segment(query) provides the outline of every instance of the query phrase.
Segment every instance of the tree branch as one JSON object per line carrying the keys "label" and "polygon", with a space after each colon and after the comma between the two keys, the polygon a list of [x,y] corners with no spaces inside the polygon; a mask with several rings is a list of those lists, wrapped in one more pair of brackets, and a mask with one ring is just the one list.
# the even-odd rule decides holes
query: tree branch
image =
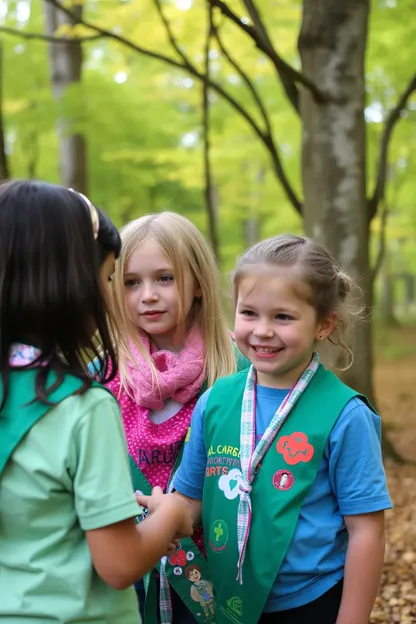
{"label": "tree branch", "polygon": [[271,156],[276,174],[292,204],[298,213],[302,215],[302,205],[294,192],[285,173],[279,156],[278,149],[274,142],[272,129],[270,119],[257,88],[249,77],[239,64],[232,57],[224,45],[221,38],[218,27],[214,24],[214,31],[220,50],[231,65],[238,73],[250,91],[261,113],[265,126],[264,136]]}
{"label": "tree branch", "polygon": [[[335,100],[330,96],[317,87],[313,81],[284,61],[276,51],[269,40],[269,44],[264,40],[254,26],[244,24],[238,16],[221,0],[208,0],[212,6],[216,7],[220,10],[222,14],[235,24],[251,38],[259,49],[269,58],[274,65],[279,75],[284,74],[286,78],[295,83],[301,84],[310,91],[318,102],[329,102]],[[296,110],[298,111],[297,103],[293,101],[293,95],[286,92],[290,101]],[[256,13],[259,15],[257,10],[252,2],[250,3]]]}
{"label": "tree branch", "polygon": [[232,57],[224,45],[222,41],[218,27],[214,23],[213,25],[214,33],[220,50],[229,63],[238,73],[250,91],[261,113],[265,126],[267,135],[273,136],[269,117],[259,93],[253,82],[239,64]]}
{"label": "tree branch", "polygon": [[[210,127],[209,104],[209,90],[208,83],[210,76],[210,60],[209,55],[210,51],[211,39],[214,32],[213,17],[213,8],[208,4],[208,25],[204,49],[204,71],[206,79],[203,83],[202,88],[202,116],[203,138],[204,181],[205,181],[204,187],[205,203],[208,219],[210,237],[214,252],[220,263],[219,252],[216,206],[215,206],[210,154]],[[154,1],[159,2],[159,0]]]}
{"label": "tree branch", "polygon": [[[295,81],[286,74],[282,67],[277,64],[274,55],[278,55],[273,45],[265,25],[256,6],[252,0],[243,0],[245,6],[249,13],[255,29],[262,41],[264,46],[269,50],[270,57],[273,61],[277,72],[285,92],[289,100],[298,114],[300,114],[299,101],[299,92],[297,87]],[[284,63],[283,59],[280,60]]]}
{"label": "tree branch", "polygon": [[191,63],[186,56],[186,63],[181,52],[183,63],[165,55],[142,47],[130,40],[109,30],[100,27],[84,19],[80,19],[74,12],[64,6],[57,0],[44,0],[64,12],[77,23],[83,25],[104,37],[114,40],[131,49],[139,53],[161,61],[180,70],[187,72],[199,80],[207,82],[208,86],[214,90],[238,112],[247,122],[269,152],[271,156],[275,172],[282,184],[288,198],[296,210],[301,214],[302,210],[302,205],[288,181],[279,158],[277,151],[273,152],[273,142],[271,137],[264,133],[250,113],[230,94],[219,84],[210,78],[209,80]]}
{"label": "tree branch", "polygon": [[163,23],[169,40],[173,48],[182,59],[185,66],[188,67],[190,66],[190,62],[186,55],[181,49],[174,36],[168,20],[165,15],[161,4],[161,0],[154,0],[155,5],[158,13]]}
{"label": "tree branch", "polygon": [[395,124],[400,118],[402,111],[404,110],[411,95],[416,89],[416,73],[411,79],[407,87],[401,95],[396,106],[390,112],[387,118],[381,138],[380,145],[380,153],[377,174],[376,185],[372,196],[368,203],[368,212],[370,221],[373,219],[377,212],[380,201],[384,200],[387,174],[388,158],[388,152],[389,144]]}
{"label": "tree branch", "polygon": [[376,261],[374,266],[371,272],[371,281],[372,287],[374,287],[374,283],[381,267],[384,259],[386,244],[386,233],[389,211],[387,203],[384,198],[383,203],[383,210],[381,216],[380,232],[379,241],[379,247]]}
{"label": "tree branch", "polygon": [[76,37],[71,38],[69,37],[57,37],[45,35],[41,33],[34,33],[2,26],[0,26],[0,32],[14,36],[24,39],[33,40],[40,40],[54,43],[77,44],[81,42],[86,42],[103,38],[107,35],[100,34],[90,35],[92,36]]}
{"label": "tree branch", "polygon": [[[224,48],[222,48],[230,62],[243,78],[256,100],[261,110],[265,120],[266,126],[266,132],[262,131],[251,116],[245,111],[250,117],[252,126],[255,130],[270,153],[276,174],[295,209],[300,213],[302,212],[301,204],[294,191],[284,171],[283,166],[273,139],[270,123],[266,112],[259,96],[254,86],[248,77],[230,56]],[[161,0],[154,0],[155,5],[165,28],[169,40],[173,48],[182,59],[184,67],[190,71],[197,71],[189,59],[181,49],[174,35],[169,22],[165,15],[162,7]],[[205,88],[206,96],[208,92],[208,87],[213,85],[209,73],[209,64],[205,58],[205,72],[202,76]],[[210,26],[209,27],[209,40],[215,27],[213,21],[213,9],[212,4],[208,1]],[[205,114],[208,114],[208,102],[207,100]],[[218,30],[216,32],[218,41]],[[207,137],[204,140],[206,145]],[[219,39],[219,45],[222,45]]]}

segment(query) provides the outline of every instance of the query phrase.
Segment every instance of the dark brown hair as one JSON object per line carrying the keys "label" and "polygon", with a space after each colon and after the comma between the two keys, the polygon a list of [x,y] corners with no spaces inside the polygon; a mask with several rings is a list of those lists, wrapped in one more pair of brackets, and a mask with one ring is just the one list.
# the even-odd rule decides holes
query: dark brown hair
{"label": "dark brown hair", "polygon": [[[83,380],[82,392],[90,387],[91,380],[87,367],[88,356],[98,358],[98,369],[103,371],[102,380],[108,382],[117,372],[116,354],[113,349],[104,296],[100,280],[100,250],[94,238],[90,212],[81,196],[65,188],[41,182],[19,181],[2,185],[0,190],[0,367],[2,386],[0,409],[4,406],[7,397],[9,377],[9,353],[12,342],[31,343],[40,348],[42,365],[38,369],[36,380],[36,398],[48,403],[48,396],[63,380],[66,372]],[[51,387],[47,382],[50,371],[56,373],[56,381]]]}

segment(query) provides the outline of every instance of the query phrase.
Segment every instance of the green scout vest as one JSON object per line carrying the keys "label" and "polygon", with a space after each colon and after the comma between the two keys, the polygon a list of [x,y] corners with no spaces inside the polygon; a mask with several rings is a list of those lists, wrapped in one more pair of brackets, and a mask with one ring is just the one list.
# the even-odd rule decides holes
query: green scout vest
{"label": "green scout vest", "polygon": [[[182,539],[176,554],[169,558],[166,568],[167,576],[170,587],[178,594],[197,622],[214,622],[214,603],[212,595],[212,584],[209,580],[210,576],[207,561],[191,538]],[[145,576],[144,583],[146,592],[145,619],[146,624],[158,624],[158,614],[156,573],[160,571],[160,561],[153,572]],[[152,488],[150,484],[131,456],[130,457],[130,466],[134,489],[150,496]],[[238,371],[249,369],[250,363],[239,351],[234,341],[232,343]],[[169,485],[173,480],[182,458],[183,450],[182,446],[169,479]],[[188,578],[187,573],[188,566],[197,566],[190,570],[196,581]],[[198,399],[207,389],[206,381],[200,391]],[[209,579],[198,583],[197,578],[200,574],[201,579]]]}
{"label": "green scout vest", "polygon": [[[57,404],[80,389],[83,384],[82,380],[71,375],[66,375],[62,383],[48,397],[51,404],[45,404],[35,399],[35,380],[38,369],[34,368],[29,370],[11,369],[9,379],[9,390],[5,406],[0,413],[0,475],[1,475],[10,457],[19,444],[34,425],[49,411]],[[50,373],[48,380],[51,386],[55,383],[56,377],[55,373]],[[92,386],[101,387],[98,383],[93,382]]]}
{"label": "green scout vest", "polygon": [[320,366],[310,383],[287,418],[261,463],[251,491],[252,515],[250,533],[243,570],[243,585],[236,581],[238,556],[237,535],[238,486],[241,470],[239,457],[241,405],[248,372],[243,372],[216,382],[209,397],[205,413],[204,434],[208,457],[203,496],[203,522],[210,574],[215,586],[216,624],[257,624],[293,536],[303,501],[316,476],[328,437],[338,417],[349,400],[360,395],[345,385],[333,374]]}

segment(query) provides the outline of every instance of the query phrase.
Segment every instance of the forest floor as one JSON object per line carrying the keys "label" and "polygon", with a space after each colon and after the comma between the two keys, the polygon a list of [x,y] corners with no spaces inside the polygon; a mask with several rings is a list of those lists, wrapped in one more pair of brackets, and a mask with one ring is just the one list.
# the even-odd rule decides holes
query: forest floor
{"label": "forest floor", "polygon": [[385,464],[390,492],[395,507],[386,513],[387,529],[387,544],[385,565],[380,593],[373,611],[371,624],[416,624],[416,618],[416,328],[399,328],[393,331],[376,336],[375,390],[378,409],[382,416],[384,429],[397,451],[410,463],[399,465],[387,460]]}

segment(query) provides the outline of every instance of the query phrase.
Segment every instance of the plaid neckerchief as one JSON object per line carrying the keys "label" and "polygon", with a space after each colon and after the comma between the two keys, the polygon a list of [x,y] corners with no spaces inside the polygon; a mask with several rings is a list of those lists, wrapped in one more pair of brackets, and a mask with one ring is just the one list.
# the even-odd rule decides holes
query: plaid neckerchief
{"label": "plaid neckerchief", "polygon": [[[172,624],[172,619],[173,615],[170,588],[166,569],[169,557],[165,556],[160,560],[159,579],[159,600],[160,620],[160,624]],[[166,491],[169,494],[173,492],[173,483],[175,472],[175,466],[169,479]],[[149,583],[149,579],[147,579],[147,583]]]}
{"label": "plaid neckerchief", "polygon": [[245,387],[242,404],[240,439],[240,455],[242,479],[239,485],[240,495],[237,522],[237,533],[239,557],[237,567],[238,571],[237,580],[242,584],[242,571],[250,529],[252,510],[250,495],[252,484],[256,474],[256,468],[268,450],[280,429],[301,395],[311,381],[319,366],[319,354],[314,353],[311,361],[298,380],[286,398],[277,410],[263,436],[256,447],[255,437],[256,383],[256,372],[253,366],[250,367]]}

